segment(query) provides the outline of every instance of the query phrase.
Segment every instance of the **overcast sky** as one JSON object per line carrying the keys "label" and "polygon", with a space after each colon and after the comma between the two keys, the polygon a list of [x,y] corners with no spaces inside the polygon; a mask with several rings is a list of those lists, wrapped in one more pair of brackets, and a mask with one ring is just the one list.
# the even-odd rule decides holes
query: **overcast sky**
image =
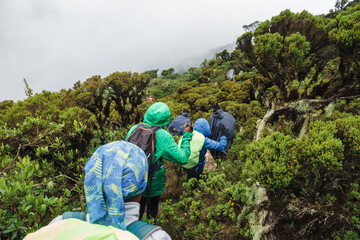
{"label": "overcast sky", "polygon": [[165,69],[182,65],[199,66],[199,57],[206,56],[211,50],[234,42],[244,31],[242,26],[253,22],[266,20],[286,9],[296,12],[307,10],[313,14],[324,14],[334,7],[335,0],[259,0],[255,1],[223,0],[101,0],[0,0],[0,100],[21,100],[25,98],[23,77],[27,80],[30,87],[37,93],[43,90],[55,91],[71,88],[76,81],[84,81],[95,74],[105,77],[114,72],[121,71],[141,72],[152,69]]}

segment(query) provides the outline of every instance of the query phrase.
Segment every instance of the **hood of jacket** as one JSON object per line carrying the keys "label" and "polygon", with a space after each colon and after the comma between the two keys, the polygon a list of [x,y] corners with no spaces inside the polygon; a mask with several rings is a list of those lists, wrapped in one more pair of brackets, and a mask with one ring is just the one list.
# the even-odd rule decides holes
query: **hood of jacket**
{"label": "hood of jacket", "polygon": [[151,126],[158,126],[163,127],[167,126],[170,122],[171,118],[171,113],[169,108],[166,104],[161,102],[157,102],[150,106],[146,112],[144,118],[144,122],[145,124],[149,124]]}
{"label": "hood of jacket", "polygon": [[181,116],[183,116],[187,118],[191,118],[190,117],[189,113],[182,113]]}
{"label": "hood of jacket", "polygon": [[210,126],[207,120],[203,118],[199,118],[195,123],[194,125],[194,129],[202,134],[206,137],[208,137],[211,133]]}
{"label": "hood of jacket", "polygon": [[221,109],[219,109],[215,111],[212,116],[216,118],[222,119],[224,116],[224,111]]}

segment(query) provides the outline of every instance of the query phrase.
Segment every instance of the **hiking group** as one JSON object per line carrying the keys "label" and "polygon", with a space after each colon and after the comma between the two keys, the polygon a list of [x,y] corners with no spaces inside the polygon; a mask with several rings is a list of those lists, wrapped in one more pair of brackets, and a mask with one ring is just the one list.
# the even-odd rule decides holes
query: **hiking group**
{"label": "hiking group", "polygon": [[[87,237],[91,239],[172,239],[169,235],[158,226],[141,221],[145,211],[147,216],[157,219],[160,197],[165,188],[166,180],[164,161],[166,160],[183,165],[187,173],[188,179],[193,178],[199,179],[204,169],[205,161],[205,154],[208,149],[212,151],[220,151],[226,153],[229,148],[235,126],[235,119],[229,118],[228,113],[220,109],[218,104],[213,105],[214,113],[209,122],[217,126],[212,125],[204,118],[197,119],[194,126],[191,121],[189,111],[186,110],[172,121],[170,125],[171,115],[170,110],[165,103],[158,102],[151,105],[145,114],[143,123],[136,124],[129,131],[125,140],[112,142],[99,147],[91,157],[85,167],[85,174],[84,187],[88,213],[82,212],[66,212],[52,220],[48,226],[42,228],[34,233],[27,235],[25,239],[73,239],[77,237],[83,239]],[[172,135],[182,136],[177,145]],[[169,132],[164,128],[169,125]]]}

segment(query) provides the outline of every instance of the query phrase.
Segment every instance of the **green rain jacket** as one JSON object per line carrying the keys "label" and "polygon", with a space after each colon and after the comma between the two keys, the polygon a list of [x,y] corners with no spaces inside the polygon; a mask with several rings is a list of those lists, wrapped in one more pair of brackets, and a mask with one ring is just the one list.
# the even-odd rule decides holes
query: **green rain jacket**
{"label": "green rain jacket", "polygon": [[[161,128],[156,131],[156,137],[155,150],[153,162],[154,163],[162,157],[161,164],[162,168],[158,171],[155,174],[151,184],[151,191],[148,197],[153,197],[161,195],[165,188],[166,181],[165,168],[162,161],[167,160],[175,163],[186,164],[190,155],[190,143],[193,134],[188,132],[183,132],[182,144],[179,148],[178,146],[169,132]],[[157,102],[149,107],[144,117],[144,123],[153,126],[166,127],[170,122],[171,118],[171,114],[169,109],[166,104],[161,102]],[[138,125],[134,125],[129,131],[126,137],[126,141],[131,133]],[[143,191],[143,196],[147,196],[147,190]]]}

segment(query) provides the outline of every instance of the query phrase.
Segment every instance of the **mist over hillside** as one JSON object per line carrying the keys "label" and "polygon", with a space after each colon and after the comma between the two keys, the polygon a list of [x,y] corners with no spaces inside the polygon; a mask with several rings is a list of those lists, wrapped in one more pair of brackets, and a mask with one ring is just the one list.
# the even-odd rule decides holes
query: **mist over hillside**
{"label": "mist over hillside", "polygon": [[185,59],[175,66],[174,67],[176,71],[177,72],[182,73],[186,71],[191,67],[199,67],[202,62],[206,59],[209,60],[215,58],[216,54],[226,49],[228,52],[232,52],[235,48],[236,46],[234,41],[233,43],[229,43],[220,47],[214,48],[207,51],[202,54],[192,56]]}

